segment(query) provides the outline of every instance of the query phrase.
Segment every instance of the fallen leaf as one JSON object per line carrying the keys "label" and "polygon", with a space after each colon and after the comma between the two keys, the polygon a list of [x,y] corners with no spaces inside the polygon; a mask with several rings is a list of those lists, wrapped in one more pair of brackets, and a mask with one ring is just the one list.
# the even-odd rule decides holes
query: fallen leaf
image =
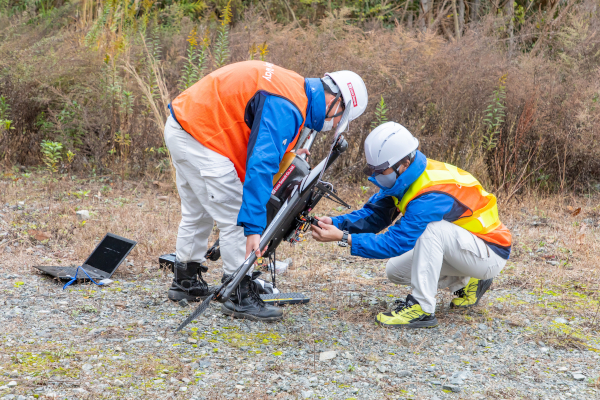
{"label": "fallen leaf", "polygon": [[572,212],[573,211],[573,207],[571,206],[567,206],[567,209]]}
{"label": "fallen leaf", "polygon": [[42,241],[47,240],[51,238],[51,234],[49,232],[45,232],[37,230],[30,230],[29,229],[28,234],[34,238],[39,241]]}
{"label": "fallen leaf", "polygon": [[571,216],[572,215],[573,216],[577,216],[581,211],[581,207],[580,207],[576,209],[572,212]]}
{"label": "fallen leaf", "polygon": [[115,305],[114,303],[115,307],[125,308],[127,307],[126,304],[122,303],[115,303]]}

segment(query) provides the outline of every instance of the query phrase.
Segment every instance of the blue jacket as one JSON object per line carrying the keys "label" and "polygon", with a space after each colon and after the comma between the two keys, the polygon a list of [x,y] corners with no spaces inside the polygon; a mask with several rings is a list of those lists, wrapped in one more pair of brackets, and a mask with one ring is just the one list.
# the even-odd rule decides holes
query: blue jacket
{"label": "blue jacket", "polygon": [[[348,231],[352,236],[351,254],[367,258],[384,259],[399,256],[413,249],[417,241],[430,222],[445,220],[451,222],[455,221],[466,211],[466,207],[450,196],[442,193],[429,193],[415,198],[408,204],[405,215],[393,225],[392,224],[399,214],[392,196],[400,200],[408,188],[425,170],[427,163],[427,159],[421,152],[417,151],[414,161],[398,178],[392,189],[383,187],[372,177],[368,179],[380,188],[379,192],[371,197],[363,208],[345,215],[331,218],[333,223],[339,229]],[[510,247],[507,248],[488,243],[487,244],[494,252],[504,259],[508,259],[510,254]],[[383,234],[376,234],[388,227],[388,231]]]}
{"label": "blue jacket", "polygon": [[263,92],[254,97],[247,108],[245,118],[251,126],[251,132],[248,145],[248,152],[245,181],[243,187],[242,205],[237,220],[237,226],[244,226],[244,235],[262,234],[266,226],[266,206],[273,188],[273,177],[278,172],[280,163],[289,144],[299,132],[300,126],[304,123],[307,128],[321,131],[325,120],[325,95],[321,81],[317,78],[306,78],[305,83],[305,89],[308,100],[306,122],[296,106],[286,99]]}

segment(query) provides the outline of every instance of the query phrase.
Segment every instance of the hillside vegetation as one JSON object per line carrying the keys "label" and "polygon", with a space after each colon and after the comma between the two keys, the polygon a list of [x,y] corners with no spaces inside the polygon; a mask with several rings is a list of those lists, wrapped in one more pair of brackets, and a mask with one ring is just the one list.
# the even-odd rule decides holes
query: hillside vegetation
{"label": "hillside vegetation", "polygon": [[[505,201],[529,188],[549,193],[571,190],[588,193],[600,190],[599,101],[600,18],[597,0],[502,0],[497,2],[456,0],[304,0],[298,1],[224,0],[106,0],[0,0],[0,156],[7,176],[16,179],[26,170],[45,169],[55,178],[61,174],[119,175],[122,179],[170,177],[170,165],[162,134],[168,104],[179,92],[222,65],[250,59],[265,60],[293,70],[305,76],[320,77],[325,72],[343,69],[353,70],[363,77],[369,89],[369,106],[365,115],[349,126],[350,152],[336,165],[335,176],[361,182],[362,144],[373,125],[392,119],[408,127],[421,140],[421,149],[429,156],[469,169]],[[330,141],[324,136],[313,151],[316,157],[322,156]]]}

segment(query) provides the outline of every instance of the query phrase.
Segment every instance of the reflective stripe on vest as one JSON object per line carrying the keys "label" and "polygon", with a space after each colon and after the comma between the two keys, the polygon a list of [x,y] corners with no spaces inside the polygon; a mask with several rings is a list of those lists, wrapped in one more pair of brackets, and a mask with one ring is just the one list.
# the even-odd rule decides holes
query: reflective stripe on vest
{"label": "reflective stripe on vest", "polygon": [[[263,61],[246,61],[228,65],[217,70],[206,76],[180,94],[171,104],[175,117],[183,129],[206,147],[230,159],[233,163],[241,181],[245,180],[248,146],[251,129],[245,120],[246,107],[258,92],[264,92],[284,98],[292,103],[299,110],[305,122],[308,102],[305,89],[305,78],[294,72]],[[286,153],[293,148],[304,125],[304,122],[287,148]]]}
{"label": "reflective stripe on vest", "polygon": [[[427,166],[423,173],[408,189],[400,201],[394,198],[397,209],[403,214],[405,214],[407,206],[413,199],[428,192],[441,192],[449,195],[470,209],[470,215],[464,215],[453,223],[475,234],[484,235],[501,226],[498,214],[497,201],[495,196],[485,191],[477,179],[467,172],[452,165],[428,159]],[[467,191],[466,188],[474,188]],[[487,204],[481,206],[482,202]],[[475,205],[480,205],[475,209]]]}

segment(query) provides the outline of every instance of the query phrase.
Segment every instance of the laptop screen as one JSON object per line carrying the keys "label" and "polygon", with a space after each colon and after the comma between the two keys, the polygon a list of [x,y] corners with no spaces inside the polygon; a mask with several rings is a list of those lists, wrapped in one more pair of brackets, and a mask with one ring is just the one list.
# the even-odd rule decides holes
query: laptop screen
{"label": "laptop screen", "polygon": [[85,263],[90,266],[99,270],[104,271],[110,274],[115,270],[135,245],[136,243],[123,238],[113,236],[109,234],[105,236],[105,237],[93,252]]}

